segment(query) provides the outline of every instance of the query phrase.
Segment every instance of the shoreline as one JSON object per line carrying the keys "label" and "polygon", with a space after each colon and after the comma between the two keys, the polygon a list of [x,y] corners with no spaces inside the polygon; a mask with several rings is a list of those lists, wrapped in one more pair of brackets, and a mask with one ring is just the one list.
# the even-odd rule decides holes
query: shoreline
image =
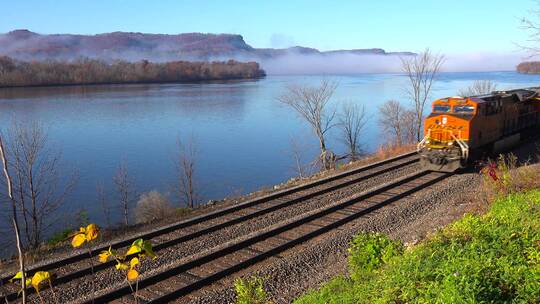
{"label": "shoreline", "polygon": [[0,90],[10,89],[33,88],[52,88],[73,87],[82,86],[80,87],[103,86],[126,85],[139,85],[174,84],[196,84],[227,82],[241,81],[243,80],[250,81],[248,80],[257,81],[266,78],[266,74],[265,76],[251,77],[220,78],[212,79],[197,80],[175,81],[143,81],[113,82],[103,82],[81,83],[64,83],[42,84],[27,85],[5,86],[0,85]]}

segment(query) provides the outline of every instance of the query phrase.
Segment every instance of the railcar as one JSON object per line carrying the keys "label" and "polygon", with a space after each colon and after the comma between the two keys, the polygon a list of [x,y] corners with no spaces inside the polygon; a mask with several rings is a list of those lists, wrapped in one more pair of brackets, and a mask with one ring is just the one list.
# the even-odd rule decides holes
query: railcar
{"label": "railcar", "polygon": [[467,97],[458,96],[438,99],[433,102],[431,114],[424,119],[424,136],[417,146],[417,150],[420,156],[420,165],[427,170],[450,172],[466,167],[484,154],[503,151],[517,144],[523,139],[538,132],[540,125],[540,86],[521,89],[502,91],[495,91],[489,94]]}

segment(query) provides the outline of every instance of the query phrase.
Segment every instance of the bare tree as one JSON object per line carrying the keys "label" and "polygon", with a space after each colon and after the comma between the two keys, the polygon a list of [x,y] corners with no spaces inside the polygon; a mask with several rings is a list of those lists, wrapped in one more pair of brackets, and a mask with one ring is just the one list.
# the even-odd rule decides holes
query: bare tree
{"label": "bare tree", "polygon": [[113,178],[114,183],[119,197],[119,202],[123,212],[124,218],[124,223],[127,227],[129,224],[129,213],[131,206],[133,200],[136,195],[133,189],[132,180],[130,179],[128,170],[126,165],[123,161],[119,166],[116,174]]}
{"label": "bare tree", "polygon": [[10,198],[12,213],[12,220],[14,232],[15,236],[19,262],[19,271],[21,274],[21,283],[22,303],[25,304],[26,302],[26,279],[25,266],[24,255],[22,249],[22,244],[20,236],[20,230],[18,221],[17,208],[17,204],[13,194],[13,185],[11,177],[9,173],[9,167],[1,134],[0,135],[0,156],[2,160],[4,177],[6,181],[8,196]]}
{"label": "bare tree", "polygon": [[[540,21],[538,20],[540,16],[540,10],[533,10],[530,12],[533,16],[533,19],[525,17],[521,18],[521,27],[524,31],[528,32],[528,38],[524,44],[518,44],[518,46],[528,52],[530,57],[536,56],[540,54],[540,48],[538,45],[540,42]],[[540,1],[536,1],[538,6],[540,6]]]}
{"label": "bare tree", "polygon": [[463,89],[458,91],[458,95],[466,97],[479,95],[486,94],[490,93],[496,90],[497,86],[495,83],[489,80],[476,80],[473,84],[465,89]]}
{"label": "bare tree", "polygon": [[418,141],[415,139],[417,138],[416,133],[416,121],[417,117],[415,111],[407,109],[401,113],[400,121],[402,133],[402,138],[401,140],[402,144],[412,144]]}
{"label": "bare tree", "polygon": [[444,62],[444,56],[442,55],[432,53],[429,48],[425,50],[425,51],[415,56],[401,58],[402,64],[402,69],[408,78],[409,82],[409,86],[407,92],[413,103],[416,116],[416,134],[417,140],[420,140],[422,136],[422,121],[425,105],[429,97],[433,83]]}
{"label": "bare tree", "polygon": [[198,195],[195,183],[196,165],[195,167],[197,149],[196,151],[196,145],[193,139],[190,140],[186,146],[178,138],[177,143],[178,148],[177,155],[174,160],[175,168],[177,175],[177,179],[174,188],[182,204],[192,209],[197,204],[198,200]]}
{"label": "bare tree", "polygon": [[110,205],[107,199],[107,197],[105,191],[104,183],[101,181],[99,181],[96,186],[97,198],[102,210],[107,226],[108,227],[112,226],[111,225],[110,214]]}
{"label": "bare tree", "polygon": [[298,177],[303,178],[309,175],[311,170],[309,165],[304,164],[303,157],[303,153],[302,153],[305,149],[301,143],[295,138],[291,137],[290,142],[290,154],[293,158],[294,164],[292,167]]}
{"label": "bare tree", "polygon": [[416,141],[416,122],[417,116],[415,111],[407,109],[401,105],[401,103],[395,100],[389,100],[379,106],[379,120],[378,122],[384,134],[390,137],[388,141],[394,145],[399,146],[412,143]]}
{"label": "bare tree", "polygon": [[404,131],[402,129],[401,118],[405,110],[399,102],[395,100],[389,100],[382,104],[379,108],[379,124],[383,132],[391,137],[396,145],[398,146],[402,145],[402,140]]}
{"label": "bare tree", "polygon": [[53,215],[64,202],[66,198],[71,192],[77,181],[77,174],[73,173],[61,180],[59,169],[60,153],[54,152],[48,147],[48,139],[43,127],[35,123],[26,125],[14,124],[9,133],[9,154],[14,158],[11,167],[14,173],[14,186],[15,200],[21,209],[25,235],[27,243],[33,248],[37,248],[41,244],[43,232],[53,224],[54,220]]}
{"label": "bare tree", "polygon": [[320,85],[315,87],[294,85],[288,87],[286,93],[277,98],[278,100],[294,109],[300,117],[307,121],[318,138],[321,152],[319,158],[324,169],[329,169],[335,165],[335,156],[332,152],[328,150],[326,145],[325,134],[334,126],[333,121],[335,117],[336,111],[328,109],[329,103],[337,87],[337,83],[326,80],[322,80]]}
{"label": "bare tree", "polygon": [[364,106],[359,106],[355,104],[351,103],[347,103],[342,107],[342,112],[339,118],[339,126],[342,132],[342,138],[343,142],[347,145],[349,158],[353,161],[357,160],[361,152],[360,143],[359,141],[362,130],[366,122],[365,110]]}

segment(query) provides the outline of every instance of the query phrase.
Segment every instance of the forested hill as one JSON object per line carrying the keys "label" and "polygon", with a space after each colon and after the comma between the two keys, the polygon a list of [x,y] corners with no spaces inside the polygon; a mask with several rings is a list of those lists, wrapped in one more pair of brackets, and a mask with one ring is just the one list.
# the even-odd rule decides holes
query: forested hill
{"label": "forested hill", "polygon": [[173,35],[124,32],[116,32],[93,35],[58,34],[44,35],[27,30],[16,30],[0,35],[0,55],[8,56],[20,60],[43,60],[47,59],[60,60],[72,60],[80,58],[100,59],[105,61],[120,60],[135,62],[145,59],[155,62],[175,61],[180,60],[199,61],[236,59],[241,61],[252,60],[256,61],[281,57],[287,55],[377,55],[414,55],[409,52],[387,52],[380,48],[368,49],[342,50],[323,52],[313,48],[301,47],[300,46],[282,49],[266,48],[255,48],[246,43],[241,35],[223,34],[186,33]]}

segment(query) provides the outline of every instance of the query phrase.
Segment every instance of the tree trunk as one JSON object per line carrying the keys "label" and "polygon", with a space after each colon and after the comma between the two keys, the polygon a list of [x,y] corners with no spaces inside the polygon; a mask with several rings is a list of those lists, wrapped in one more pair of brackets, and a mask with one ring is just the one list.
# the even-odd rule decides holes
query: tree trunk
{"label": "tree trunk", "polygon": [[[39,233],[39,221],[37,209],[37,199],[35,187],[33,177],[33,171],[31,167],[30,167],[28,171],[28,176],[30,195],[32,211],[32,217],[31,215],[32,223],[32,235],[33,235],[31,244],[33,248],[38,248],[40,240]],[[32,166],[30,163],[29,166]]]}
{"label": "tree trunk", "polygon": [[22,274],[21,278],[22,296],[22,304],[26,304],[26,281],[25,266],[24,257],[22,249],[22,244],[20,238],[19,227],[17,218],[16,213],[16,209],[14,206],[13,211],[14,215],[13,216],[13,226],[15,234],[16,239],[16,243],[19,259],[19,270]]}
{"label": "tree trunk", "polygon": [[8,164],[3,144],[2,138],[0,136],[0,156],[2,160],[4,173],[7,185],[8,195],[12,204],[12,219],[18,253],[19,263],[19,271],[21,272],[22,302],[24,304],[26,304],[26,279],[24,258],[20,236],[20,232],[17,217],[17,208],[15,200],[13,194],[12,181],[8,169]]}

